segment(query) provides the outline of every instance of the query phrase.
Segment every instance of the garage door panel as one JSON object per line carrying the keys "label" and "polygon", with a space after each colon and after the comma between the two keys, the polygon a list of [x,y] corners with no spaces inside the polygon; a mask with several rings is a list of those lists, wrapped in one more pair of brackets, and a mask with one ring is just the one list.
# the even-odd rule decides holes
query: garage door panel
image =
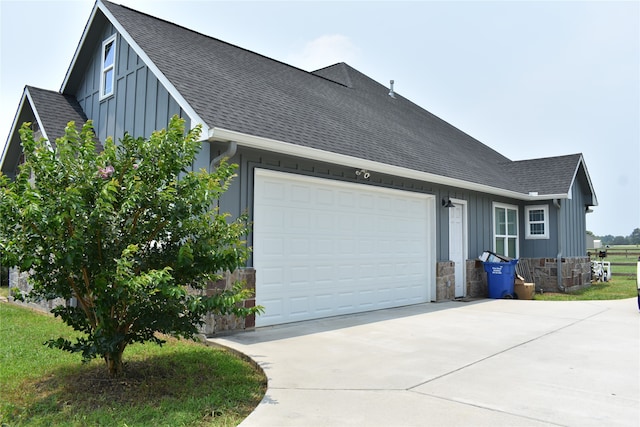
{"label": "garage door panel", "polygon": [[374,210],[375,206],[375,200],[372,194],[362,194],[360,193],[355,195],[358,201],[358,205],[362,211],[370,211]]}
{"label": "garage door panel", "polygon": [[315,296],[314,300],[315,306],[315,311],[319,313],[319,314],[323,314],[330,315],[334,308],[335,295],[332,293],[325,293]]}
{"label": "garage door panel", "polygon": [[350,209],[354,208],[356,206],[357,200],[354,196],[354,194],[352,191],[336,190],[337,196],[337,203],[341,206]]}
{"label": "garage door panel", "polygon": [[290,201],[294,204],[298,202],[307,203],[307,204],[311,201],[310,199],[311,193],[310,195],[309,189],[307,185],[295,184],[290,184]]}
{"label": "garage door panel", "polygon": [[286,185],[285,183],[273,181],[264,183],[264,201],[274,200],[278,202],[284,198],[284,196]]}
{"label": "garage door panel", "polygon": [[289,298],[290,304],[290,316],[303,316],[309,312],[309,297],[305,296],[293,296]]}
{"label": "garage door panel", "polygon": [[285,315],[287,314],[284,309],[283,305],[283,300],[279,299],[264,299],[260,301],[260,305],[264,307],[264,313],[260,316],[262,320],[266,324],[275,324],[284,323],[286,320]]}
{"label": "garage door panel", "polygon": [[357,249],[358,245],[356,239],[351,238],[349,239],[339,239],[337,243],[339,253],[345,255],[357,255]]}
{"label": "garage door panel", "polygon": [[[257,319],[257,325],[261,326],[429,301],[432,271],[430,265],[434,265],[433,255],[428,249],[428,231],[427,196],[400,191],[268,171],[257,170],[255,182],[254,229],[254,266],[256,270],[256,299],[258,304],[265,306],[266,313]],[[276,194],[264,194],[273,190]]]}
{"label": "garage door panel", "polygon": [[310,240],[303,238],[298,238],[294,237],[289,240],[290,254],[292,256],[307,257],[310,252]]}
{"label": "garage door panel", "polygon": [[278,266],[269,267],[265,266],[261,271],[261,283],[266,286],[269,286],[275,284],[281,286],[284,282],[284,276],[285,268]]}

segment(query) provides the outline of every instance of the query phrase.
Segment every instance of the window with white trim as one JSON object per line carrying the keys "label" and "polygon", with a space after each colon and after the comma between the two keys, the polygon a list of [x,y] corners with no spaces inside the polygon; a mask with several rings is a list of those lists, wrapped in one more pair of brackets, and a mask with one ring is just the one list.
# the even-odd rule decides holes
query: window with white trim
{"label": "window with white trim", "polygon": [[115,83],[115,67],[116,45],[116,35],[113,35],[102,43],[101,70],[100,95],[100,99],[113,95]]}
{"label": "window with white trim", "polygon": [[494,235],[494,252],[498,254],[514,258],[518,258],[519,249],[518,226],[518,210],[517,206],[494,203],[493,205],[494,227],[493,231]]}
{"label": "window with white trim", "polygon": [[549,220],[548,205],[537,205],[535,206],[525,206],[525,239],[549,239]]}

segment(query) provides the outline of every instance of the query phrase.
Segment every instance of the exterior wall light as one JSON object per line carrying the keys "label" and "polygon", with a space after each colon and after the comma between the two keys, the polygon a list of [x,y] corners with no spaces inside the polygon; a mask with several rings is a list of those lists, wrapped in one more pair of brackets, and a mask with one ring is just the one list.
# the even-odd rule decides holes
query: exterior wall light
{"label": "exterior wall light", "polygon": [[441,202],[443,207],[448,208],[453,208],[454,206],[454,205],[450,199],[445,200],[443,198]]}
{"label": "exterior wall light", "polygon": [[361,169],[355,171],[356,176],[358,176],[362,175],[364,179],[369,179],[370,177],[370,173],[365,169]]}

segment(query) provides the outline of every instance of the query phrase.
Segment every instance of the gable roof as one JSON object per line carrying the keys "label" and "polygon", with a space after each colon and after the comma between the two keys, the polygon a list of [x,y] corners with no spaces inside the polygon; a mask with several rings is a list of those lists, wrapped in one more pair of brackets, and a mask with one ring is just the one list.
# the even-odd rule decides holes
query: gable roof
{"label": "gable roof", "polygon": [[48,90],[38,88],[31,86],[25,86],[19,107],[14,118],[8,140],[5,146],[5,151],[0,158],[0,170],[10,176],[14,171],[5,170],[15,166],[21,154],[21,144],[18,131],[19,127],[25,122],[37,123],[43,137],[48,140],[51,145],[55,147],[55,141],[64,135],[66,126],[70,120],[81,126],[88,120],[86,116],[75,97]]}
{"label": "gable roof", "polygon": [[104,1],[104,5],[127,33],[205,122],[206,127],[227,129],[241,133],[433,174],[439,176],[501,188],[511,189],[512,180],[504,176],[496,166],[508,160],[502,155],[401,96],[389,97],[387,88],[345,64],[311,73],[137,11]]}
{"label": "gable roof", "polygon": [[[586,169],[581,155],[565,156],[557,161],[545,160],[514,162],[398,94],[388,96],[389,89],[344,63],[336,64],[311,73],[149,15],[102,0],[97,1],[62,87],[61,92],[71,91],[74,79],[75,64],[82,56],[82,50],[94,20],[109,20],[191,119],[192,125],[203,124],[205,140],[234,140],[239,144],[317,159],[335,160],[350,165],[368,165],[371,170],[523,199],[537,199],[529,193],[537,190],[540,196],[567,197],[579,165]],[[544,174],[529,173],[548,167]]]}
{"label": "gable roof", "polygon": [[505,171],[516,180],[523,192],[532,193],[537,193],[543,195],[555,195],[570,194],[572,186],[581,173],[583,179],[587,182],[591,194],[593,206],[597,205],[597,201],[593,187],[586,166],[583,156],[579,154],[533,159],[508,162],[505,166]]}
{"label": "gable roof", "polygon": [[55,144],[55,140],[63,136],[67,125],[69,121],[73,121],[80,126],[87,121],[87,117],[75,97],[48,90],[38,88],[31,86],[26,86],[25,92],[29,97],[37,119],[44,137],[52,144]]}

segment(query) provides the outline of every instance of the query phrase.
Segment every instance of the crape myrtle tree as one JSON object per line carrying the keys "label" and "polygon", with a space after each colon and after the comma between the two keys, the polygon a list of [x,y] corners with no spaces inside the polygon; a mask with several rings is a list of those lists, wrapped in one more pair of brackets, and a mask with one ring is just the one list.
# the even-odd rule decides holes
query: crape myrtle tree
{"label": "crape myrtle tree", "polygon": [[81,353],[85,362],[99,356],[104,359],[110,376],[122,374],[124,349],[130,344],[148,342],[163,344],[162,335],[194,338],[206,312],[244,316],[261,313],[261,308],[244,308],[240,302],[251,295],[239,282],[230,289],[207,297],[203,291],[208,281],[219,279],[221,272],[234,270],[244,264],[250,251],[244,240],[248,230],[247,217],[233,219],[216,208],[218,199],[228,187],[237,166],[222,162],[214,173],[190,170],[199,149],[200,127],[185,133],[184,121],[175,116],[165,130],[155,132],[147,139],[125,135],[118,145],[108,138],[102,151],[96,149],[96,140],[90,121],[79,130],[70,122],[63,137],[57,140],[53,150],[46,140],[36,140],[27,123],[20,130],[25,160],[13,182],[0,174],[0,254],[3,265],[15,266],[28,274],[31,291],[17,298],[36,300],[64,299],[73,303],[55,306],[53,313],[82,335],[74,341],[63,338],[47,341],[50,347]]}

